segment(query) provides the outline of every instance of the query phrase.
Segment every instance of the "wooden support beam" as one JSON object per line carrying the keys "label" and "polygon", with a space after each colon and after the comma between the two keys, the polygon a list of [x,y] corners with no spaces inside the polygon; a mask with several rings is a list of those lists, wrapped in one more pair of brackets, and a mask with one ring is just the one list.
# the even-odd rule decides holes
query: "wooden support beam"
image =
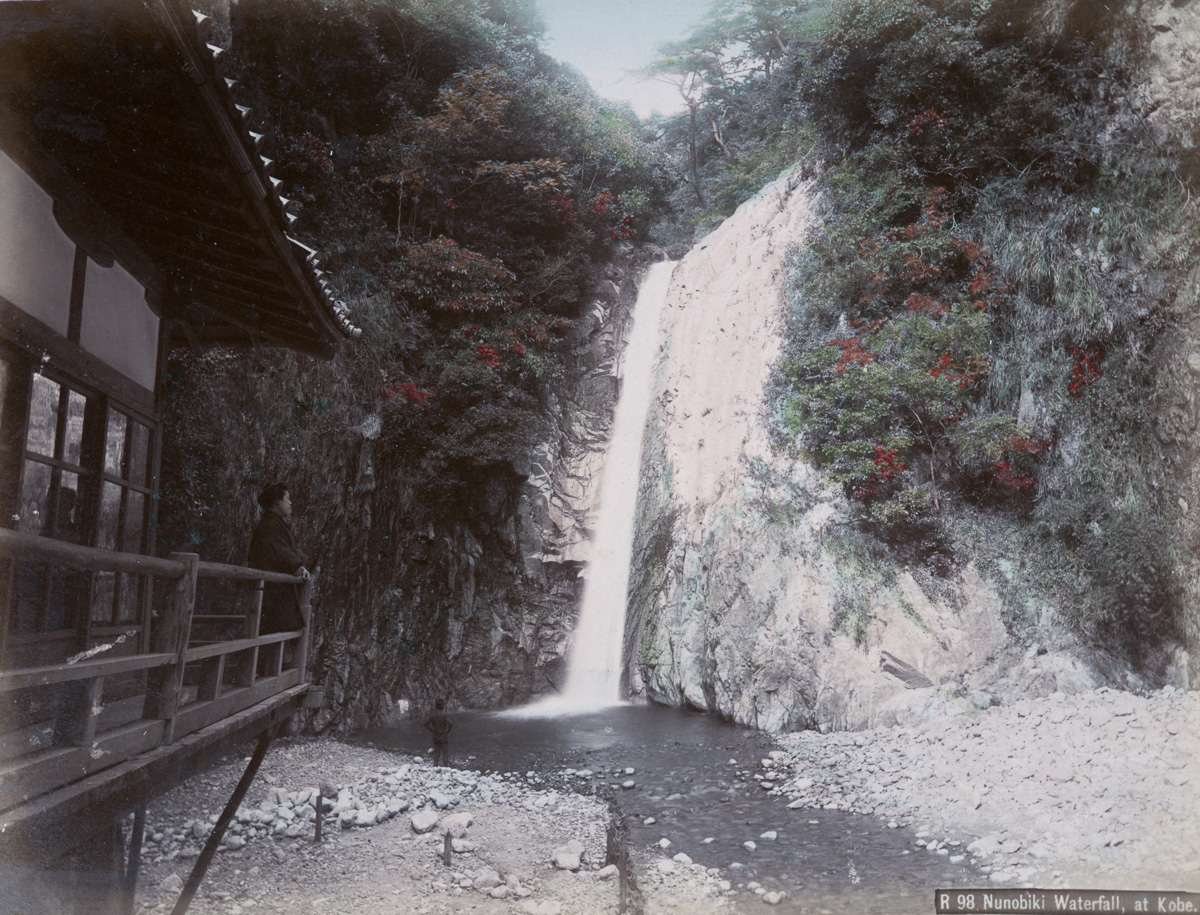
{"label": "wooden support beam", "polygon": [[199,354],[203,352],[203,346],[200,341],[191,325],[188,321],[178,318],[173,321],[178,325],[182,331],[193,353]]}
{"label": "wooden support beam", "polygon": [[127,855],[123,884],[124,906],[124,915],[134,915],[136,900],[136,889],[140,866],[141,853],[145,830],[146,814],[146,804],[139,804],[135,810]]}
{"label": "wooden support beam", "polygon": [[248,765],[216,823],[205,844],[173,910],[171,915],[184,915],[201,883],[229,824],[249,789],[265,756],[277,729],[271,728],[262,734]]}

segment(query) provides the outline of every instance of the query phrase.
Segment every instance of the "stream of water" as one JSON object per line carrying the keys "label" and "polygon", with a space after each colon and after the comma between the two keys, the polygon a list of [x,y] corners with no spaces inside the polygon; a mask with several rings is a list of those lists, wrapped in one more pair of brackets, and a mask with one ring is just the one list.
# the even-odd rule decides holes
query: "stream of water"
{"label": "stream of water", "polygon": [[[794,913],[858,913],[872,915],[932,912],[935,888],[987,884],[987,878],[967,866],[921,850],[909,828],[890,829],[882,818],[824,809],[789,809],[787,797],[766,792],[753,775],[765,772],[759,763],[773,747],[768,736],[723,722],[710,715],[654,706],[621,705],[588,714],[523,718],[480,712],[455,714],[450,762],[458,766],[490,772],[520,773],[536,785],[615,796],[634,845],[667,857],[682,852],[741,887],[734,900],[734,911],[763,912],[763,904],[747,887],[752,881],[787,894],[775,911]],[[359,736],[377,746],[415,755],[428,755],[428,735],[416,721],[397,727],[375,729]],[[672,843],[665,852],[655,846],[665,837]],[[566,770],[591,770],[586,778]],[[769,830],[778,833],[775,839],[761,838]],[[753,852],[743,845],[747,840],[757,843]]]}

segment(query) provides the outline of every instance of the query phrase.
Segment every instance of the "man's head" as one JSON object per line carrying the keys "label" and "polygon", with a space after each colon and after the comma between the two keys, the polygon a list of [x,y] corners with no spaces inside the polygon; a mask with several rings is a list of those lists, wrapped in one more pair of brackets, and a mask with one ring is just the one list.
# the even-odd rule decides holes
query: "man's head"
{"label": "man's head", "polygon": [[435,701],[435,708],[440,711],[445,709],[445,700],[440,698]]}
{"label": "man's head", "polygon": [[291,516],[291,503],[288,489],[284,483],[270,483],[263,489],[258,497],[258,504],[265,510],[273,510],[286,517]]}

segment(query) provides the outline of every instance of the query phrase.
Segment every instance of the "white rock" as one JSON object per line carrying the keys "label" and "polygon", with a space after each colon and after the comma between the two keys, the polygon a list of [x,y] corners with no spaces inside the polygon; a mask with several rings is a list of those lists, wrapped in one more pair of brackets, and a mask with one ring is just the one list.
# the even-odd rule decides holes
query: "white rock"
{"label": "white rock", "polygon": [[443,831],[448,833],[454,838],[461,838],[465,836],[469,827],[472,825],[473,819],[471,814],[467,812],[459,812],[443,818],[440,824]]}
{"label": "white rock", "polygon": [[160,884],[160,890],[171,893],[177,893],[182,890],[184,883],[183,879],[177,874],[171,872]]}
{"label": "white rock", "polygon": [[575,871],[579,870],[581,866],[581,860],[584,849],[583,845],[577,840],[572,839],[567,843],[554,849],[552,856],[553,864],[559,869]]}
{"label": "white rock", "polygon": [[434,810],[425,809],[413,814],[410,818],[411,829],[418,834],[424,834],[433,830],[437,825],[440,818],[438,812]]}
{"label": "white rock", "polygon": [[985,836],[970,843],[967,847],[967,851],[974,855],[982,857],[988,857],[1000,849],[1000,841],[995,836]]}
{"label": "white rock", "polygon": [[675,863],[673,861],[666,859],[660,859],[657,863],[658,870],[662,873],[673,873],[676,869]]}
{"label": "white rock", "polygon": [[603,880],[607,880],[614,876],[618,875],[619,870],[616,864],[610,864],[600,869],[597,873],[597,877]]}
{"label": "white rock", "polygon": [[748,840],[743,843],[743,847],[750,851],[754,851],[757,847],[757,844],[752,840]]}
{"label": "white rock", "polygon": [[504,882],[499,873],[495,868],[489,867],[484,867],[475,872],[472,876],[472,884],[475,889],[483,891],[489,891],[502,885]]}
{"label": "white rock", "polygon": [[688,866],[692,865],[693,861],[687,854],[681,852],[673,856],[672,860],[684,866]]}
{"label": "white rock", "polygon": [[658,841],[659,847],[664,849],[668,848],[672,844],[670,840],[664,837]]}
{"label": "white rock", "polygon": [[762,897],[763,902],[770,905],[778,905],[782,900],[784,895],[780,892],[772,891],[770,892],[766,892]]}
{"label": "white rock", "polygon": [[760,835],[760,839],[773,840],[777,839],[778,835],[777,831],[773,830],[768,830]]}

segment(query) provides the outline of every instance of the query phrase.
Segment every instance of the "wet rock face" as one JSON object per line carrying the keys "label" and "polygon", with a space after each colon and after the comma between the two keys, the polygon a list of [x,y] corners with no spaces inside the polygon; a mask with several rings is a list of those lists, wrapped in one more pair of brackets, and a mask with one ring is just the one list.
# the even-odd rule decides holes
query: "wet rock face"
{"label": "wet rock face", "polygon": [[459,549],[456,564],[463,607],[450,621],[449,660],[453,669],[465,673],[454,682],[454,698],[463,706],[479,708],[509,706],[555,690],[562,683],[566,652],[577,615],[580,590],[579,572],[587,556],[586,543],[617,391],[614,369],[636,292],[636,284],[617,269],[595,291],[595,300],[572,330],[573,348],[564,385],[545,394],[555,433],[531,452],[527,466],[515,469],[523,477],[502,504],[500,527],[509,531],[503,565],[496,567],[497,558]]}
{"label": "wet rock face", "polygon": [[675,271],[663,318],[664,340],[655,373],[657,400],[647,432],[636,539],[628,643],[633,659],[629,687],[657,701],[713,711],[738,722],[774,731],[807,727],[831,730],[917,723],[1026,692],[1077,691],[1099,685],[1090,668],[1067,652],[1024,655],[1009,644],[995,587],[969,566],[942,580],[920,571],[882,576],[854,538],[850,506],[808,466],[771,445],[766,387],[780,352],[789,308],[783,296],[786,249],[803,238],[811,202],[810,188],[786,176],[765,189],[686,256]]}
{"label": "wet rock face", "polygon": [[325,687],[324,709],[302,714],[301,729],[311,733],[348,733],[376,723],[391,712],[391,700],[408,700],[419,715],[438,697],[446,697],[452,707],[506,707],[555,690],[562,681],[564,660],[577,613],[581,583],[579,579],[602,460],[617,392],[614,367],[636,292],[635,265],[615,264],[570,332],[572,348],[562,378],[541,393],[550,434],[522,460],[480,479],[464,517],[434,517],[420,530],[406,530],[389,561],[400,566],[402,585],[346,615],[316,599],[318,619],[309,663],[315,682]]}

